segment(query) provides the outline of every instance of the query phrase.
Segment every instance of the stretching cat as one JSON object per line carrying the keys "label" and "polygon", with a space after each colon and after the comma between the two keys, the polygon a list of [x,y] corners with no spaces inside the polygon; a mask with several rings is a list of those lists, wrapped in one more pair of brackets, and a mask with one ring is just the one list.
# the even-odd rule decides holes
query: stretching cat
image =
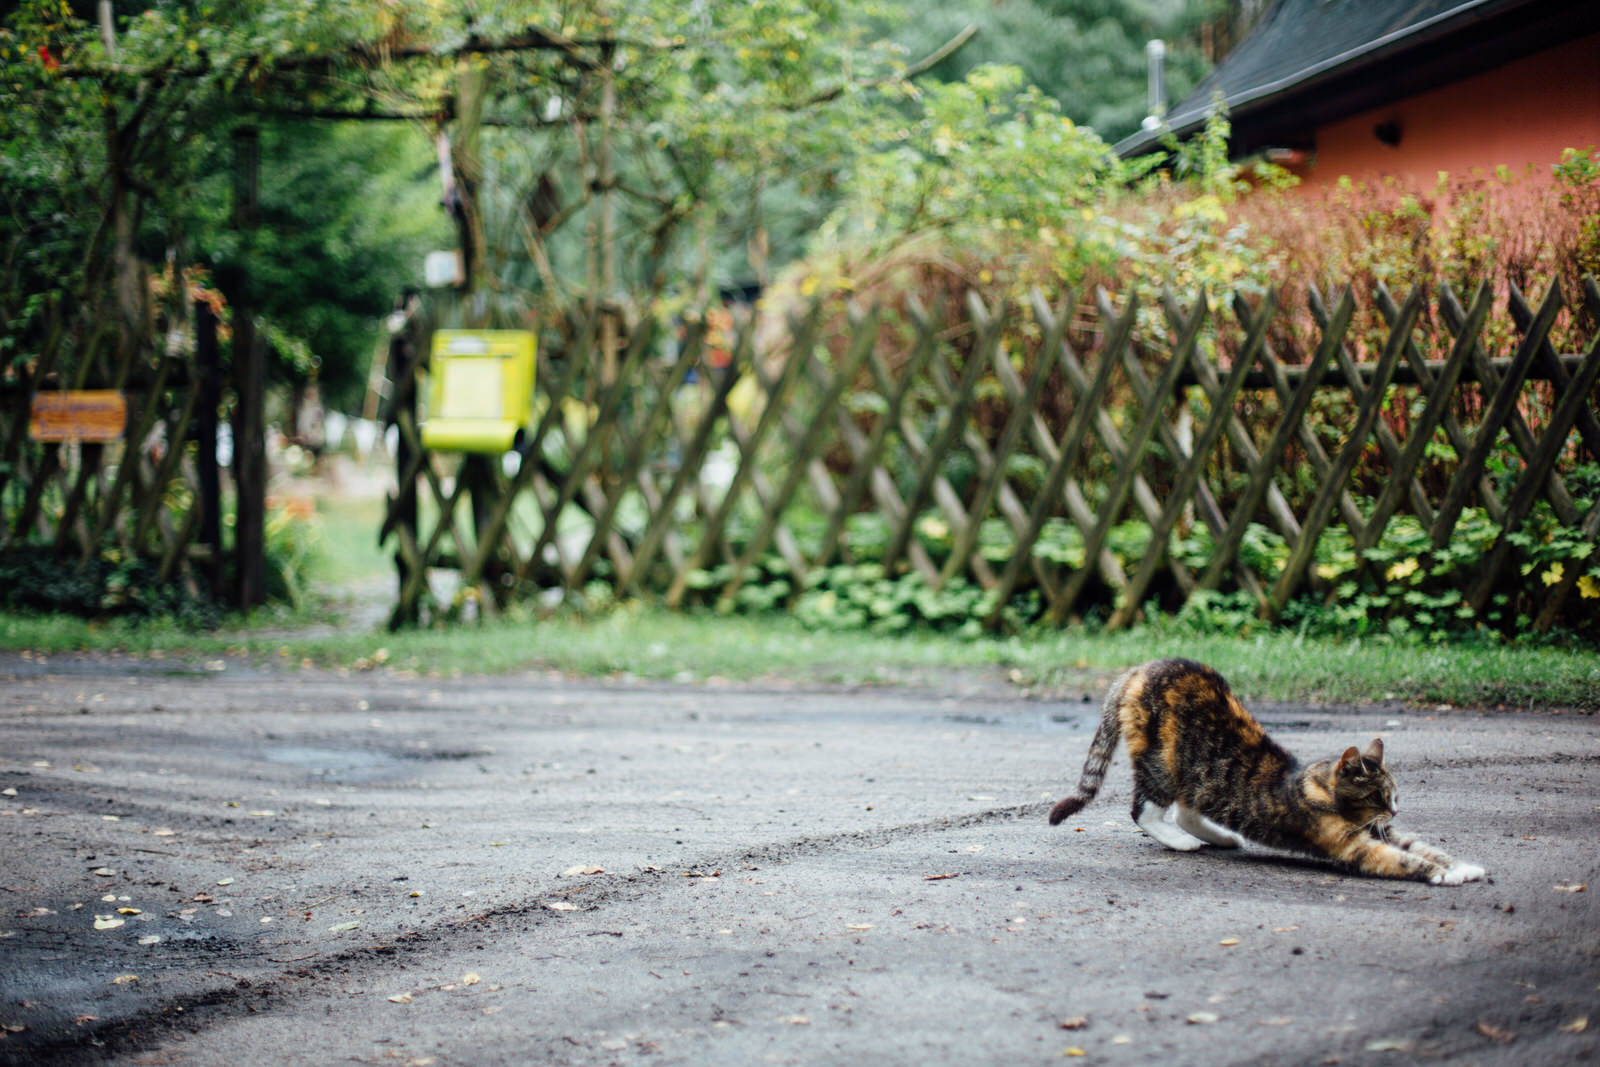
{"label": "stretching cat", "polygon": [[[1097,794],[1120,736],[1126,740],[1133,771],[1132,817],[1151,837],[1170,848],[1189,852],[1206,844],[1237,848],[1241,837],[1264,845],[1330,858],[1361,873],[1455,885],[1483,877],[1483,868],[1460,861],[1389,826],[1396,809],[1394,780],[1383,764],[1382,739],[1374,739],[1364,753],[1351,746],[1340,757],[1304,766],[1266,734],[1215,670],[1188,660],[1172,659],[1148,662],[1123,674],[1111,687],[1076,792],[1054,805],[1048,820],[1054,826],[1082,808]],[[1177,824],[1165,821],[1170,808]]]}

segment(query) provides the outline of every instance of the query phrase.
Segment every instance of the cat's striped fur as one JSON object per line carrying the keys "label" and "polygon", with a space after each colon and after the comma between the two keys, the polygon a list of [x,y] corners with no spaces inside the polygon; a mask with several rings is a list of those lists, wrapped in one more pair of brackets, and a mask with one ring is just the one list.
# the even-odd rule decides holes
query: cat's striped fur
{"label": "cat's striped fur", "polygon": [[1382,739],[1374,739],[1364,752],[1352,746],[1338,757],[1304,765],[1268,736],[1215,670],[1186,659],[1147,662],[1121,675],[1110,689],[1076,792],[1054,805],[1048,820],[1056,826],[1096,796],[1120,737],[1126,744],[1133,769],[1132,817],[1149,835],[1171,849],[1194,850],[1205,844],[1235,848],[1241,838],[1271,847],[1325,857],[1367,875],[1420,879],[1436,884],[1458,884],[1481,877],[1484,872],[1391,827],[1396,808],[1395,782],[1384,764]]}

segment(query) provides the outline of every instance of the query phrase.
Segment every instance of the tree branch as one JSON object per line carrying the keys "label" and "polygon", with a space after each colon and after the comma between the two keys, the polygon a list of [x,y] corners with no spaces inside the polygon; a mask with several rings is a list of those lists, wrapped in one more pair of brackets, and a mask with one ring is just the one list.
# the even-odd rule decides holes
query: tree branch
{"label": "tree branch", "polygon": [[967,43],[978,31],[977,24],[969,24],[945,44],[903,71],[883,77],[855,83],[847,83],[822,92],[790,107],[792,111],[829,102],[843,95],[846,91],[867,89],[906,82],[941,62]]}

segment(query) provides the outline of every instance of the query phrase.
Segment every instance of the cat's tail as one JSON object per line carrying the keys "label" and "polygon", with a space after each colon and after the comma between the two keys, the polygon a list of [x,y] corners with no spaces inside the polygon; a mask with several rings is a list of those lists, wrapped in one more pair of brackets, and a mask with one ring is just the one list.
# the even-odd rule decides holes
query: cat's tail
{"label": "cat's tail", "polygon": [[1079,811],[1095,797],[1101,786],[1121,733],[1120,706],[1129,681],[1139,668],[1134,668],[1118,677],[1109,691],[1102,708],[1102,717],[1094,736],[1075,792],[1055,804],[1049,814],[1049,823],[1053,826]]}

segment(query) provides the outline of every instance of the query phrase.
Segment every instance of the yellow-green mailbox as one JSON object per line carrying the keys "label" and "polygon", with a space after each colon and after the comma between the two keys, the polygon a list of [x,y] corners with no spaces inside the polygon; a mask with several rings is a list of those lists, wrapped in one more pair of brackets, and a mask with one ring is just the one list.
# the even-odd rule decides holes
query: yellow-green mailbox
{"label": "yellow-green mailbox", "polygon": [[432,384],[428,415],[421,432],[423,445],[429,449],[484,453],[502,453],[518,446],[525,431],[532,428],[536,343],[534,332],[517,330],[439,330],[434,335],[431,353]]}

